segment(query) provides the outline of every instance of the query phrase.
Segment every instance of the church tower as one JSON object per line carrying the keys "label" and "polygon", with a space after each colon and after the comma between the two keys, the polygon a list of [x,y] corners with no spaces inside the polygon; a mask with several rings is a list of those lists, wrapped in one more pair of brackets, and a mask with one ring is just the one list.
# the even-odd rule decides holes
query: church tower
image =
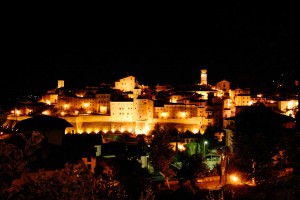
{"label": "church tower", "polygon": [[58,80],[58,87],[56,88],[63,88],[64,86],[64,80]]}
{"label": "church tower", "polygon": [[206,69],[202,69],[201,71],[200,80],[200,85],[207,85],[207,70]]}

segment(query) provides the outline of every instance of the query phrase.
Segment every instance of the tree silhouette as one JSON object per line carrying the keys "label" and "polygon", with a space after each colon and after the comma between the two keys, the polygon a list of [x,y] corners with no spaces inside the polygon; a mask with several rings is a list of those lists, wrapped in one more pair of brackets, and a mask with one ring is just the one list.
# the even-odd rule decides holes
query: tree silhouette
{"label": "tree silhouette", "polygon": [[151,144],[151,151],[149,157],[150,163],[153,167],[154,169],[159,171],[164,177],[165,179],[165,183],[168,188],[170,188],[169,182],[169,178],[175,175],[175,171],[171,168],[171,164],[174,160],[175,156],[175,152],[173,149],[172,145],[170,144],[172,137],[168,130],[164,128],[158,124],[156,124],[153,131],[152,132],[153,138]]}
{"label": "tree silhouette", "polygon": [[190,180],[191,183],[194,188],[196,188],[197,179],[199,178],[203,178],[208,172],[208,170],[207,166],[204,161],[203,156],[200,154],[196,154],[190,155],[186,153],[182,162],[182,167],[180,171],[179,172],[178,176],[182,177],[185,179]]}
{"label": "tree silhouette", "polygon": [[28,164],[32,162],[36,158],[34,153],[42,147],[40,145],[44,138],[44,137],[41,133],[37,132],[33,132],[29,137],[21,133],[20,134],[16,134],[14,140],[20,139],[24,145],[23,147],[20,147],[15,144],[11,143],[0,142],[0,180],[1,178],[0,185],[0,197],[3,197],[8,194],[8,191],[12,185],[12,181],[16,179],[21,177],[22,175],[28,171]]}
{"label": "tree silhouette", "polygon": [[257,106],[252,106],[245,109],[236,115],[235,125],[236,123],[236,133],[232,136],[234,153],[232,161],[231,159],[232,164],[240,170],[249,174],[255,175],[259,180],[266,180],[274,176],[274,158],[282,153],[282,160],[286,159],[285,149],[287,148],[283,139],[287,136],[287,129],[283,125],[286,121],[290,120],[290,118],[274,112],[270,109],[262,105]]}
{"label": "tree silhouette", "polygon": [[41,171],[33,176],[26,176],[24,183],[19,186],[11,195],[12,199],[63,199],[67,200],[80,199],[84,200],[87,199],[128,199],[127,193],[120,183],[116,180],[111,177],[106,177],[100,176],[96,177],[86,166],[82,161],[77,164],[70,164],[66,163],[63,169],[52,172]]}
{"label": "tree silhouette", "polygon": [[231,156],[231,152],[229,147],[227,146],[223,147],[221,147],[217,148],[217,152],[220,156],[221,161],[220,164],[220,182],[221,184],[225,184],[226,182],[226,177],[227,179],[226,175],[227,175],[226,173],[228,161],[229,160]]}

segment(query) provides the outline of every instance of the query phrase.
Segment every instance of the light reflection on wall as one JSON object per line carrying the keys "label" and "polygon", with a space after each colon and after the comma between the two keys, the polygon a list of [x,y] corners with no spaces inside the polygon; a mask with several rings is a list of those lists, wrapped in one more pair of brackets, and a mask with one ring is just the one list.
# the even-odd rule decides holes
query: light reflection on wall
{"label": "light reflection on wall", "polygon": [[194,128],[194,129],[191,131],[195,134],[199,133],[199,129]]}
{"label": "light reflection on wall", "polygon": [[168,114],[167,112],[163,112],[162,111],[161,116],[165,118],[166,116],[167,118]]}
{"label": "light reflection on wall", "polygon": [[46,110],[41,113],[44,115],[50,115],[50,111],[48,110]]}
{"label": "light reflection on wall", "polygon": [[90,134],[92,131],[89,127],[86,131],[86,133]]}

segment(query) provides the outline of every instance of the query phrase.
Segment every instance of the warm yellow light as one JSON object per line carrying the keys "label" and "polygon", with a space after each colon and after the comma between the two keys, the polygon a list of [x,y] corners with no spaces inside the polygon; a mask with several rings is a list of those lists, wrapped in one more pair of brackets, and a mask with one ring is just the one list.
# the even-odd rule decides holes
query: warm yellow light
{"label": "warm yellow light", "polygon": [[240,178],[236,175],[235,174],[231,174],[230,177],[230,182],[234,184],[240,184],[241,182]]}
{"label": "warm yellow light", "polygon": [[290,110],[286,112],[287,117],[288,116],[292,116],[293,114],[293,112],[294,111]]}
{"label": "warm yellow light", "polygon": [[123,128],[121,128],[120,131],[122,133],[126,130]]}
{"label": "warm yellow light", "polygon": [[86,131],[89,135],[92,131],[90,128],[86,130]]}
{"label": "warm yellow light", "polygon": [[262,94],[257,94],[257,97],[261,98],[262,96]]}
{"label": "warm yellow light", "polygon": [[69,105],[68,104],[64,104],[64,108],[65,110],[69,108]]}
{"label": "warm yellow light", "polygon": [[249,104],[250,106],[253,105],[253,101],[251,101],[253,100],[249,101]]}
{"label": "warm yellow light", "polygon": [[18,117],[21,113],[21,111],[20,110],[16,110],[16,114]]}
{"label": "warm yellow light", "polygon": [[107,107],[105,106],[100,106],[100,112],[103,113],[107,111]]}
{"label": "warm yellow light", "polygon": [[287,109],[292,109],[294,105],[294,101],[292,100],[290,102],[289,100],[287,107],[289,108]]}
{"label": "warm yellow light", "polygon": [[50,100],[46,100],[46,104],[50,105],[51,104]]}
{"label": "warm yellow light", "polygon": [[167,117],[168,113],[166,112],[162,112],[161,115],[163,117]]}
{"label": "warm yellow light", "polygon": [[103,129],[103,132],[106,133],[109,131],[107,129]]}
{"label": "warm yellow light", "polygon": [[231,100],[229,98],[228,102],[227,106],[228,106],[229,109],[231,105]]}
{"label": "warm yellow light", "polygon": [[224,95],[221,91],[220,93],[217,93],[217,97],[222,97]]}
{"label": "warm yellow light", "polygon": [[184,118],[184,116],[185,118],[187,114],[185,113],[187,112],[180,112],[180,116]]}
{"label": "warm yellow light", "polygon": [[99,129],[95,129],[94,132],[98,134],[100,131]]}
{"label": "warm yellow light", "polygon": [[144,134],[147,134],[149,131],[150,130],[148,125],[146,125],[144,129]]}
{"label": "warm yellow light", "polygon": [[63,116],[65,115],[65,112],[61,112],[60,115]]}
{"label": "warm yellow light", "polygon": [[200,129],[200,132],[202,136],[205,132],[205,129],[201,128],[203,129]]}
{"label": "warm yellow light", "polygon": [[185,150],[185,146],[182,144],[178,144],[178,150],[180,151],[184,151]]}
{"label": "warm yellow light", "polygon": [[170,102],[173,103],[177,103],[177,100],[175,99],[170,99]]}
{"label": "warm yellow light", "polygon": [[50,115],[50,111],[48,110],[46,110],[41,113],[44,115]]}
{"label": "warm yellow light", "polygon": [[89,108],[89,103],[83,103],[83,107],[87,108],[88,106]]}
{"label": "warm yellow light", "polygon": [[77,115],[79,113],[78,109],[77,111],[76,109],[74,113]]}
{"label": "warm yellow light", "polygon": [[195,134],[199,132],[199,131],[200,130],[195,128],[191,131]]}

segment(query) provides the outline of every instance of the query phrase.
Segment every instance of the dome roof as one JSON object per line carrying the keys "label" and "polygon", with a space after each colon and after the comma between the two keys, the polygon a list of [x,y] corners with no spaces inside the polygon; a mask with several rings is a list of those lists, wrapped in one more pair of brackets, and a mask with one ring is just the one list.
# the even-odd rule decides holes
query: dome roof
{"label": "dome roof", "polygon": [[27,119],[17,122],[14,128],[15,130],[20,131],[42,130],[59,129],[64,129],[67,127],[73,127],[70,123],[65,120],[61,118],[44,115],[39,115],[31,118]]}

